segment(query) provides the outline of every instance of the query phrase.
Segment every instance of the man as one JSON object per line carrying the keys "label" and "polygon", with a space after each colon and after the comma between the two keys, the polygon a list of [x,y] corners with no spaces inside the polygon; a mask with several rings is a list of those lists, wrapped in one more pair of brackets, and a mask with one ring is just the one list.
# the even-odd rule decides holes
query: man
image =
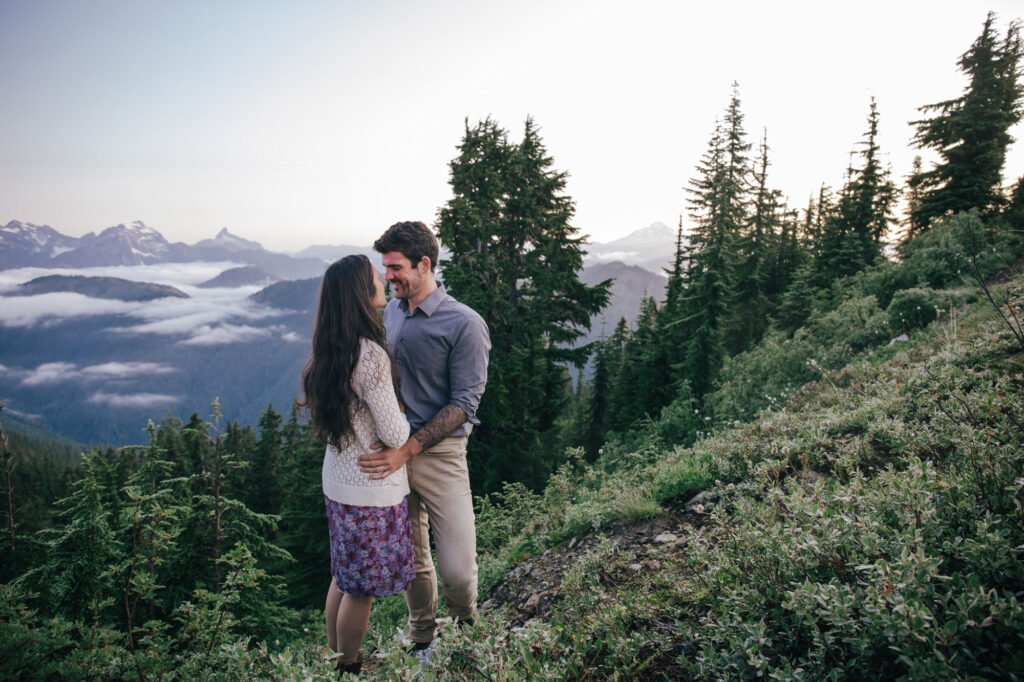
{"label": "man", "polygon": [[474,514],[466,458],[466,445],[486,382],[490,341],[486,323],[474,310],[450,297],[434,276],[438,255],[437,239],[422,222],[401,222],[390,227],[373,245],[382,256],[386,281],[392,285],[393,297],[383,312],[387,338],[398,366],[401,395],[413,434],[401,448],[389,448],[359,457],[361,469],[375,479],[384,478],[406,464],[410,488],[409,511],[414,543],[416,575],[406,594],[409,611],[409,637],[417,650],[426,649],[436,634],[437,582],[430,553],[429,530],[433,531],[443,592],[451,615],[464,623],[471,623],[477,614],[477,574]]}

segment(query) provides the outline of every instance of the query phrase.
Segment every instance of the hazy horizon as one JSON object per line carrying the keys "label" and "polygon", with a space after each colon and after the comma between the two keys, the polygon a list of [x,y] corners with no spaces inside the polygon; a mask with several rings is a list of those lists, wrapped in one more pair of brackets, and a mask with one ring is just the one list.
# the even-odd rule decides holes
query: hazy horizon
{"label": "hazy horizon", "polygon": [[[114,0],[91,4],[58,0],[45,3],[12,2],[0,4],[0,84],[8,99],[0,120],[0,220],[48,224],[72,237],[139,219],[173,241],[193,243],[224,229],[283,253],[318,244],[363,246],[397,220],[416,219],[431,223],[449,196],[448,166],[468,124],[490,116],[518,140],[526,117],[534,117],[556,169],[570,173],[566,193],[576,201],[575,228],[603,244],[658,221],[673,227],[686,208],[685,188],[737,81],[748,139],[755,148],[766,128],[770,150],[769,182],[800,210],[824,182],[836,189],[865,130],[871,96],[881,114],[878,141],[899,186],[919,152],[927,165],[935,156],[909,148],[918,107],[958,96],[967,84],[956,63],[980,32],[988,10],[996,11],[999,34],[1023,12],[1018,2],[866,2],[853,5],[737,1],[705,6],[647,0],[631,3],[529,0],[515,4],[446,0],[424,3],[274,2],[145,4]],[[1019,142],[1009,150],[1003,183],[1010,184],[1024,171],[1024,149]]]}

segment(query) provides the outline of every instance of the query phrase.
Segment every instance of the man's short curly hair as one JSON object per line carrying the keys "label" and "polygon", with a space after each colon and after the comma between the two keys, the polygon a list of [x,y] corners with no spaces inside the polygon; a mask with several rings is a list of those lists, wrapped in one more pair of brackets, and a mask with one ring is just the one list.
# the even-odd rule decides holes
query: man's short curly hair
{"label": "man's short curly hair", "polygon": [[421,260],[425,256],[429,258],[431,271],[435,270],[437,265],[439,250],[437,239],[426,225],[419,221],[403,221],[395,224],[388,228],[383,235],[374,242],[373,246],[374,250],[382,254],[396,251],[401,253],[415,267]]}

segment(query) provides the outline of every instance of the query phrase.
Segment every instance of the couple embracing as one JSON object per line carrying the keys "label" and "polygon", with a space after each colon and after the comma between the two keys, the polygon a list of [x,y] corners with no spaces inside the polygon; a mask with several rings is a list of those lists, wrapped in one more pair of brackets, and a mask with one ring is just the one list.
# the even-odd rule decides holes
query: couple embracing
{"label": "couple embracing", "polygon": [[[332,579],[326,602],[327,641],[341,672],[358,672],[361,666],[360,646],[367,629],[373,597],[405,592],[409,611],[409,635],[414,650],[428,648],[436,633],[437,581],[430,552],[429,531],[433,531],[439,571],[449,612],[458,622],[470,624],[476,616],[477,574],[474,519],[465,448],[485,385],[490,344],[487,326],[477,313],[449,296],[434,276],[438,258],[438,241],[422,222],[401,222],[390,227],[373,245],[381,255],[386,281],[392,285],[393,300],[386,302],[383,283],[367,256],[349,255],[332,264],[323,275],[311,357],[303,374],[305,398],[317,435],[327,443],[322,475],[329,530]],[[383,325],[378,309],[384,307]]]}

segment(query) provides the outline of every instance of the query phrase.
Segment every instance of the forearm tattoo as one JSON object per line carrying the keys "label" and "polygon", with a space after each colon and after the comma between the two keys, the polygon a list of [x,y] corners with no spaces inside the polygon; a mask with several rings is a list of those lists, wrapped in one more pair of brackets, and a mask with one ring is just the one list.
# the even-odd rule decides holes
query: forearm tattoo
{"label": "forearm tattoo", "polygon": [[466,421],[466,414],[462,409],[449,403],[444,407],[426,424],[414,434],[413,438],[419,442],[423,451],[428,450],[449,435]]}

